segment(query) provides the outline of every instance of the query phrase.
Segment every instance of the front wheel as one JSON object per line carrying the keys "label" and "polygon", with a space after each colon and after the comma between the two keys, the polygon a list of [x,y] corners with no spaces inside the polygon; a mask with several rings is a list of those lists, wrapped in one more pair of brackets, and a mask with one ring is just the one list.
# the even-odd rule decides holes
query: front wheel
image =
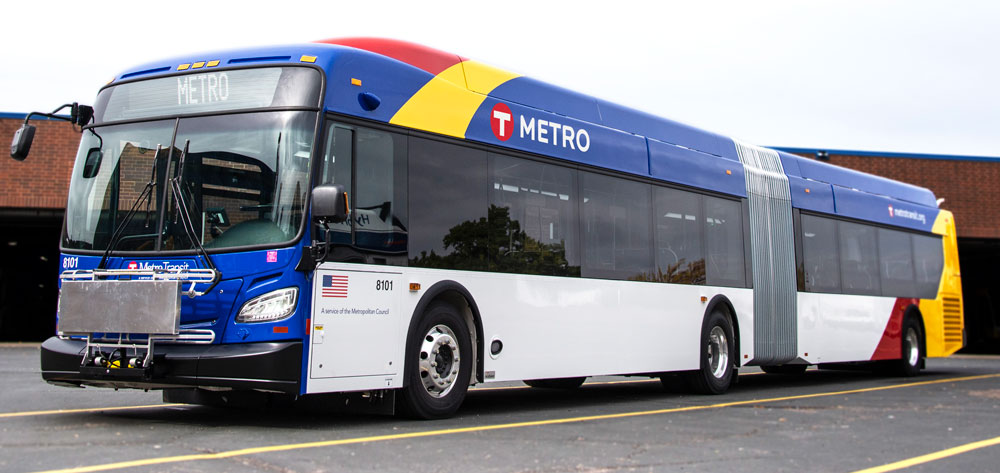
{"label": "front wheel", "polygon": [[735,354],[735,343],[732,326],[728,316],[721,312],[713,311],[706,320],[702,329],[700,369],[686,373],[686,379],[688,384],[695,392],[705,394],[721,394],[727,391],[732,383],[735,376],[735,372],[732,358]]}
{"label": "front wheel", "polygon": [[414,333],[414,339],[408,340],[406,354],[408,364],[406,384],[401,393],[400,408],[406,416],[422,419],[438,419],[452,416],[460,406],[468,390],[472,367],[472,354],[471,339],[465,319],[450,304],[436,303],[428,308]]}

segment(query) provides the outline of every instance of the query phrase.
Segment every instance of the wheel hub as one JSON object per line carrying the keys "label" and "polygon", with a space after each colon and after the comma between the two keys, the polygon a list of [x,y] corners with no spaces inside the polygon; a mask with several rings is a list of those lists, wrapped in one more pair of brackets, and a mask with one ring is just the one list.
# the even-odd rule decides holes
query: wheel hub
{"label": "wheel hub", "polygon": [[448,327],[444,325],[436,325],[430,329],[423,339],[420,348],[418,364],[419,375],[426,390],[433,397],[442,397],[448,394],[453,387],[458,375],[460,364],[460,351],[455,333]]}
{"label": "wheel hub", "polygon": [[716,326],[711,329],[707,346],[708,365],[713,375],[716,379],[721,379],[725,374],[729,361],[729,347],[725,331],[722,327]]}
{"label": "wheel hub", "polygon": [[904,353],[908,364],[911,366],[916,366],[919,362],[920,351],[919,350],[919,341],[917,332],[913,327],[909,327],[906,333],[905,340],[906,353]]}

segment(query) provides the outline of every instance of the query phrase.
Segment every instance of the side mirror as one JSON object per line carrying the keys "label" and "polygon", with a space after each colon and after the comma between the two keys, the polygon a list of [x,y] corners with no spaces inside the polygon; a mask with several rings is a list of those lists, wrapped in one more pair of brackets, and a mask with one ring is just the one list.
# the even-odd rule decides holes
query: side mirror
{"label": "side mirror", "polygon": [[79,105],[74,102],[71,114],[72,121],[77,125],[82,127],[87,125],[93,117],[94,113],[93,107],[85,105]]}
{"label": "side mirror", "polygon": [[10,154],[13,159],[20,161],[24,161],[29,153],[35,132],[35,126],[26,124],[25,124],[15,132],[11,145],[11,150]]}
{"label": "side mirror", "polygon": [[96,147],[88,149],[88,153],[83,166],[83,178],[93,178],[98,174],[103,155],[101,149]]}
{"label": "side mirror", "polygon": [[348,197],[343,185],[339,184],[322,184],[313,189],[312,194],[312,216],[313,220],[318,222],[341,223],[347,220],[349,212]]}

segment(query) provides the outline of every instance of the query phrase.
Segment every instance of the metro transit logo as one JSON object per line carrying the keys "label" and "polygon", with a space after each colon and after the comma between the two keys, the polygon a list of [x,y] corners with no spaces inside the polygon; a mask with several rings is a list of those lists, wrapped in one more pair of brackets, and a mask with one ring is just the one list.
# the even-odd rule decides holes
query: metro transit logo
{"label": "metro transit logo", "polygon": [[498,102],[493,108],[490,115],[491,127],[494,134],[499,140],[504,141],[508,140],[512,136],[513,128],[513,115],[510,109],[506,104]]}
{"label": "metro transit logo", "polygon": [[490,113],[490,123],[493,134],[499,141],[508,141],[512,136],[516,128],[519,132],[519,138],[529,140],[537,143],[585,153],[590,149],[591,141],[590,134],[585,128],[538,117],[534,117],[523,114],[515,117],[509,106],[499,101],[493,107]]}

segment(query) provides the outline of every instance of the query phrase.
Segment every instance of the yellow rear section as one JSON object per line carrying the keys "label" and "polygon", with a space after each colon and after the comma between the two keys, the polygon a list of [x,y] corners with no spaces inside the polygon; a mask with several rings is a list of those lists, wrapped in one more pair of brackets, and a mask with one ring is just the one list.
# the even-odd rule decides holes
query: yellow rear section
{"label": "yellow rear section", "polygon": [[925,327],[926,351],[927,357],[940,357],[947,356],[962,348],[964,344],[963,335],[964,323],[960,273],[957,246],[957,238],[954,217],[950,211],[941,210],[936,220],[932,232],[942,236],[944,264],[937,299],[922,299],[919,304]]}

